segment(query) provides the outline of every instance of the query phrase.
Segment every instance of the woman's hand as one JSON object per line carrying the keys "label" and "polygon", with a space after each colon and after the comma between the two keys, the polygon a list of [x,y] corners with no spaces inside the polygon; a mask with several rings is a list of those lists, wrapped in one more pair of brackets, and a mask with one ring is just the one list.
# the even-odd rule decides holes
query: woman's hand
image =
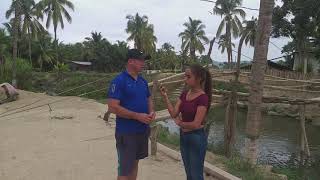
{"label": "woman's hand", "polygon": [[160,92],[163,97],[167,97],[168,95],[167,94],[167,90],[161,83],[159,87],[160,91]]}
{"label": "woman's hand", "polygon": [[181,120],[179,116],[175,118],[174,119],[174,123],[175,121],[176,125],[180,127],[182,121]]}

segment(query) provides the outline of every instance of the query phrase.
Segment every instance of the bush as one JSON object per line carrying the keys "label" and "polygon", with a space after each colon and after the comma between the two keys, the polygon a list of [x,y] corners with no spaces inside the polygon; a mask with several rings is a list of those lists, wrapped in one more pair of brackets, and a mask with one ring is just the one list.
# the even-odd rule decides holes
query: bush
{"label": "bush", "polygon": [[53,71],[56,72],[69,72],[70,70],[68,65],[63,63],[59,63],[59,61],[55,66],[54,64],[54,68]]}
{"label": "bush", "polygon": [[[17,67],[16,71],[17,75],[17,81],[18,87],[19,89],[23,89],[27,88],[31,86],[31,77],[32,67],[30,63],[27,60],[18,58],[17,61]],[[0,67],[0,82],[6,82],[11,83],[12,81],[12,59],[8,59],[4,65]]]}

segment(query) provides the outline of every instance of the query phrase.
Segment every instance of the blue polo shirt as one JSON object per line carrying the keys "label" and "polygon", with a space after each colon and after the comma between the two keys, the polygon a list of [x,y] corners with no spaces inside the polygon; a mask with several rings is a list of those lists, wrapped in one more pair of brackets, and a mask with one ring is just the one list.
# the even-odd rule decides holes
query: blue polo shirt
{"label": "blue polo shirt", "polygon": [[[108,98],[120,100],[120,105],[125,108],[132,111],[139,113],[149,113],[148,104],[148,99],[150,96],[150,94],[147,81],[139,75],[136,81],[126,70],[114,78],[111,83],[109,87],[108,94]],[[149,125],[143,123],[138,121],[139,120],[128,119],[117,116],[116,119],[116,133],[122,134],[143,133],[147,131],[149,127]]]}

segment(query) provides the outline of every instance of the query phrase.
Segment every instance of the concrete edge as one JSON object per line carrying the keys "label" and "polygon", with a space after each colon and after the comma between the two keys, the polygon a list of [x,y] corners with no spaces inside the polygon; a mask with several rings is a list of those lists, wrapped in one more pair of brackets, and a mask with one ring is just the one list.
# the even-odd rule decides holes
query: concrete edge
{"label": "concrete edge", "polygon": [[[241,180],[241,178],[239,178],[209,163],[205,161],[204,166],[204,172],[209,174],[221,180]],[[175,160],[180,161],[182,160],[181,157],[180,153],[163,145],[157,142],[158,150],[165,154],[171,158]]]}

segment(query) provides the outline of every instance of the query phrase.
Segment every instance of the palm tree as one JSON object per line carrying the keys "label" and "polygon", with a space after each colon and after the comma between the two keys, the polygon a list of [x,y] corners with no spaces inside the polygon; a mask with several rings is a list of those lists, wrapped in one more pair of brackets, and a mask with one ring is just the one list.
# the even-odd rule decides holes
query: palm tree
{"label": "palm tree", "polygon": [[12,57],[13,61],[12,66],[12,85],[15,87],[17,87],[16,73],[16,63],[18,47],[18,40],[21,18],[21,11],[24,5],[25,5],[25,1],[21,0],[13,0],[11,5],[9,9],[6,13],[6,17],[7,19],[10,18],[10,17],[13,13],[14,15],[12,23],[12,30],[13,36],[12,40],[13,52]]}
{"label": "palm tree", "polygon": [[0,59],[4,57],[1,57],[2,56],[4,56],[8,54],[9,45],[10,41],[10,37],[7,34],[5,30],[5,29],[0,28],[0,55]]}
{"label": "palm tree", "polygon": [[198,52],[201,53],[205,50],[204,45],[205,44],[209,43],[209,39],[205,36],[205,30],[204,32],[205,26],[200,20],[194,20],[190,17],[189,16],[189,21],[183,24],[184,25],[186,29],[178,35],[182,38],[182,48],[184,52],[190,52],[191,59],[192,57],[194,60],[196,56],[195,55],[196,51],[200,51]]}
{"label": "palm tree", "polygon": [[64,29],[64,21],[63,17],[70,23],[72,22],[72,18],[66,8],[68,8],[74,11],[74,6],[72,2],[68,0],[41,0],[39,3],[39,8],[45,13],[47,17],[46,24],[46,28],[49,28],[52,22],[54,29],[54,42],[57,42],[57,32],[58,24],[60,23],[61,28]]}
{"label": "palm tree", "polygon": [[154,52],[155,52],[156,48],[156,44],[157,40],[156,36],[154,34],[154,29],[153,25],[148,25],[148,27],[144,29],[143,36],[144,34],[143,39],[143,51],[146,53],[150,54]]}
{"label": "palm tree", "polygon": [[97,33],[99,32],[91,32],[91,37],[86,37],[85,40],[86,40],[93,43],[97,44],[101,42],[106,40],[101,34],[101,32]]}
{"label": "palm tree", "polygon": [[32,67],[31,51],[32,53],[31,44],[32,39],[37,39],[38,34],[44,32],[45,30],[42,25],[38,20],[38,13],[39,13],[36,7],[34,0],[25,0],[27,1],[26,6],[23,7],[21,12],[22,18],[22,33],[28,35],[29,59]]}
{"label": "palm tree", "polygon": [[256,37],[257,31],[257,25],[258,21],[257,18],[253,18],[252,16],[252,19],[248,21],[244,21],[245,26],[244,27],[240,34],[241,37],[239,43],[238,50],[237,63],[237,67],[236,80],[237,82],[240,74],[240,66],[242,47],[243,43],[245,42],[246,45],[250,44],[250,46],[254,46],[254,42]]}
{"label": "palm tree", "polygon": [[91,37],[86,37],[84,42],[83,43],[86,48],[86,49],[84,53],[86,57],[87,61],[88,59],[90,60],[97,59],[97,55],[101,53],[101,46],[102,48],[103,44],[107,44],[108,42],[101,34],[101,32],[91,32]]}
{"label": "palm tree", "polygon": [[257,157],[257,146],[256,141],[259,136],[259,130],[261,122],[261,108],[263,91],[264,81],[264,75],[266,67],[267,58],[269,42],[272,25],[272,19],[274,4],[274,0],[260,0],[260,8],[258,24],[257,36],[255,42],[254,58],[252,66],[250,84],[250,95],[248,99],[248,110],[246,128],[246,132],[247,136],[245,142],[246,151],[245,155],[249,162],[256,165]]}
{"label": "palm tree", "polygon": [[[227,48],[228,50],[228,48],[230,45],[228,39],[226,35],[221,35],[218,42],[218,49],[221,49],[221,53],[224,53]],[[234,47],[235,47],[235,44],[231,42],[231,46]]]}
{"label": "palm tree", "polygon": [[3,23],[3,25],[5,28],[9,35],[9,36],[13,37],[14,32],[13,31],[13,26],[14,22],[12,21],[15,19],[11,19],[10,22]]}
{"label": "palm tree", "polygon": [[[237,103],[238,97],[237,93],[239,85],[240,68],[241,52],[242,46],[245,41],[246,44],[250,43],[251,46],[253,46],[255,40],[257,28],[257,19],[253,19],[250,21],[246,21],[244,22],[245,26],[240,35],[241,36],[238,48],[237,70],[235,76],[235,80],[231,82],[232,91],[231,96],[229,96],[228,104],[226,113],[225,130],[225,151],[227,156],[229,157],[231,156],[232,146],[234,145],[235,139],[235,134],[237,118]],[[221,39],[224,40],[221,44],[225,46],[222,48],[229,47],[228,42],[225,42],[225,39]]]}
{"label": "palm tree", "polygon": [[213,10],[213,13],[221,16],[223,19],[220,24],[217,31],[216,35],[217,39],[221,35],[223,30],[225,29],[226,40],[230,43],[227,49],[228,57],[228,63],[232,63],[233,62],[232,57],[232,46],[231,40],[232,36],[235,38],[239,36],[239,32],[240,33],[242,28],[242,24],[238,16],[239,14],[242,19],[244,19],[246,15],[246,14],[242,9],[238,8],[236,8],[242,4],[242,0],[217,0],[216,4]]}
{"label": "palm tree", "polygon": [[41,71],[43,70],[43,65],[45,62],[51,64],[55,63],[53,62],[55,54],[55,52],[53,48],[52,40],[49,34],[50,33],[44,32],[39,35],[38,40],[36,43],[37,45],[37,52],[36,50],[37,57],[37,61]]}
{"label": "palm tree", "polygon": [[135,16],[129,15],[126,16],[126,19],[128,19],[126,31],[129,34],[128,41],[134,41],[134,47],[146,53],[151,53],[155,51],[156,47],[157,38],[154,34],[154,29],[153,25],[148,23],[148,17],[144,15],[140,16],[137,12]]}
{"label": "palm tree", "polygon": [[174,51],[174,47],[169,43],[164,43],[161,48],[162,49],[166,51],[167,52]]}

